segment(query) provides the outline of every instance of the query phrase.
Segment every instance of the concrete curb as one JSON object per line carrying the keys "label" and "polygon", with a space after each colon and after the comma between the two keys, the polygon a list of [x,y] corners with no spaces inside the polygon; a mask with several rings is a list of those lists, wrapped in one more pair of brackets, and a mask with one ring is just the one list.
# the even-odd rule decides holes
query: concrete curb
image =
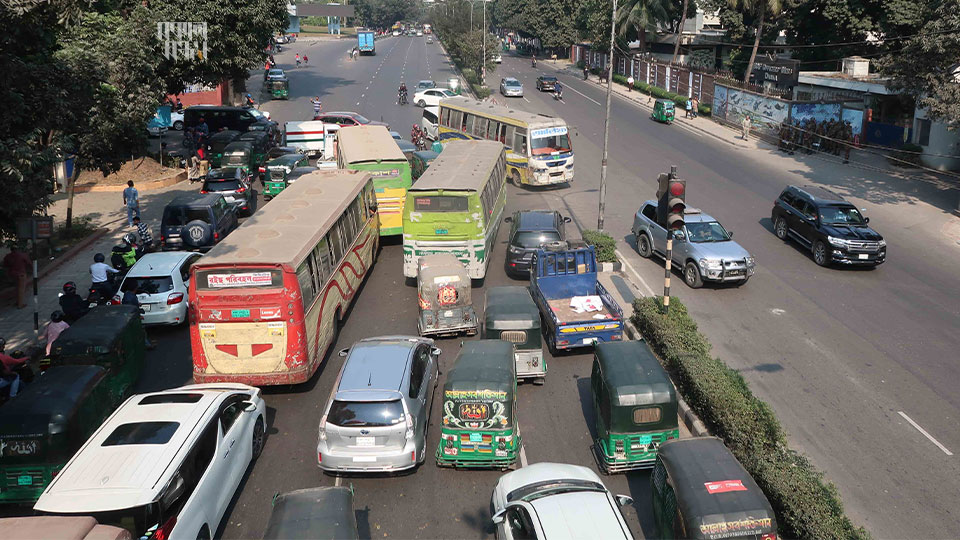
{"label": "concrete curb", "polygon": [[[111,232],[108,228],[99,228],[80,242],[69,249],[55,260],[38,271],[38,280],[47,277],[48,275],[107,234]],[[5,300],[14,296],[16,292],[15,287],[8,287],[0,291],[0,299]]]}
{"label": "concrete curb", "polygon": [[[138,191],[147,191],[159,189],[171,186],[186,180],[187,178],[187,171],[181,171],[175,175],[164,179],[139,184],[135,185]],[[85,184],[74,186],[74,194],[93,192],[121,192],[128,186],[124,185],[107,185]]]}

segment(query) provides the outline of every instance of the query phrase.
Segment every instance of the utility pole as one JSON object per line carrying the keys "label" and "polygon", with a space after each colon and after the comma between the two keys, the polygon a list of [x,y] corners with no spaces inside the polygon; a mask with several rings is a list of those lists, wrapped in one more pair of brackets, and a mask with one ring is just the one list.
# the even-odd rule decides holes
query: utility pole
{"label": "utility pole", "polygon": [[480,83],[482,87],[485,83],[485,63],[486,65],[485,46],[487,29],[486,25],[485,8],[487,0],[480,0],[484,3],[482,4],[483,16],[482,41],[482,62],[481,66]]}
{"label": "utility pole", "polygon": [[603,232],[604,226],[604,217],[606,182],[608,163],[608,148],[612,93],[612,69],[614,45],[615,33],[615,24],[617,8],[617,0],[613,0],[611,19],[610,45],[608,61],[606,69],[610,70],[607,74],[606,114],[605,114],[604,137],[603,150],[601,166],[599,203],[598,220],[598,230]]}

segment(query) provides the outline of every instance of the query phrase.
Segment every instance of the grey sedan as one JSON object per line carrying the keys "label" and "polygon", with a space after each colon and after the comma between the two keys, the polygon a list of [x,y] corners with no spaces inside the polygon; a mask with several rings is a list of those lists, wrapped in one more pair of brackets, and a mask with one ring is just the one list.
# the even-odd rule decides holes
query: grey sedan
{"label": "grey sedan", "polygon": [[515,78],[512,77],[502,78],[500,85],[500,90],[501,94],[507,97],[523,97],[523,85]]}

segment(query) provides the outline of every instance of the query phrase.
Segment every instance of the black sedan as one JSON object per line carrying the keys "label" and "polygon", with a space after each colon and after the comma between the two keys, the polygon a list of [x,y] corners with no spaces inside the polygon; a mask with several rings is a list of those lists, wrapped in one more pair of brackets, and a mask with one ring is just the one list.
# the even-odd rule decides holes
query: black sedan
{"label": "black sedan", "polygon": [[552,76],[539,76],[536,81],[536,86],[539,91],[555,91],[555,86],[557,82],[557,78]]}

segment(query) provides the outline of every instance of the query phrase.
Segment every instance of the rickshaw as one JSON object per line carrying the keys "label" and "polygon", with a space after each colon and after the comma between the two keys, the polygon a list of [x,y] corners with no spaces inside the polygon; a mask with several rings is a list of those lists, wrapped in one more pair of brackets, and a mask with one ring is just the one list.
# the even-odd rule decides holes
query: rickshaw
{"label": "rickshaw", "polygon": [[271,135],[264,131],[248,131],[236,139],[238,141],[248,141],[252,143],[252,160],[255,165],[251,170],[254,173],[258,173],[260,167],[267,161],[270,148],[274,146]]}
{"label": "rickshaw", "polygon": [[415,151],[407,160],[410,162],[412,179],[415,181],[424,173],[429,166],[439,155],[439,153],[431,150]]}
{"label": "rickshaw", "polygon": [[273,99],[289,99],[289,79],[285,78],[280,79],[274,79],[267,82],[268,88]]}
{"label": "rickshaw", "polygon": [[116,408],[129,389],[122,378],[112,377],[105,367],[94,365],[65,365],[50,368],[14,399],[4,405],[0,411],[0,503],[22,503],[36,501],[52,479],[86,440]]}
{"label": "rickshaw", "polygon": [[515,348],[514,356],[518,381],[531,378],[536,385],[543,385],[547,371],[547,365],[543,354],[539,311],[527,287],[517,286],[492,287],[487,291],[484,309],[484,322],[481,335],[482,339],[499,339],[513,343]]}
{"label": "rickshaw", "polygon": [[259,172],[259,165],[254,159],[253,146],[253,142],[248,140],[236,140],[227,145],[224,149],[221,164],[221,168],[237,168],[245,170],[248,175],[252,175],[255,172]]}
{"label": "rickshaw", "polygon": [[678,403],[675,389],[670,379],[645,342],[641,341],[596,343],[591,378],[592,399],[595,416],[597,438],[594,442],[593,448],[600,470],[607,474],[653,467],[660,446],[667,441],[679,438]]}
{"label": "rickshaw", "polygon": [[287,185],[287,177],[295,168],[308,166],[308,156],[297,153],[283,155],[267,162],[261,170],[263,175],[264,191],[264,196],[266,200],[270,200],[284,190]]}
{"label": "rickshaw", "polygon": [[98,365],[107,369],[110,380],[109,391],[112,399],[117,403],[129,396],[143,369],[146,346],[146,335],[141,322],[140,308],[129,305],[107,305],[96,307],[63,332],[55,342],[51,351],[49,367],[65,365]]}
{"label": "rickshaw", "polygon": [[659,122],[669,124],[673,122],[675,118],[675,104],[672,100],[664,99],[657,99],[654,104],[654,107],[651,116],[652,119]]}
{"label": "rickshaw", "polygon": [[209,135],[206,145],[206,159],[209,163],[211,168],[220,168],[225,147],[240,136],[240,131],[226,130]]}
{"label": "rickshaw", "polygon": [[434,336],[457,335],[463,332],[471,336],[478,333],[478,322],[471,298],[471,280],[465,267],[452,253],[423,255],[418,262],[417,283],[419,306],[418,331],[421,336]]}
{"label": "rickshaw", "polygon": [[447,374],[443,397],[443,416],[440,443],[436,453],[437,466],[469,468],[514,468],[518,459],[522,443],[516,415],[516,376],[513,344],[501,340],[478,340],[464,343],[452,369]]}
{"label": "rickshaw", "polygon": [[651,475],[652,503],[658,538],[683,538],[713,540],[743,537],[752,539],[777,540],[777,524],[775,515],[769,502],[756,483],[719,438],[713,437],[695,438],[669,441],[660,447],[655,466]]}
{"label": "rickshaw", "polygon": [[357,540],[359,536],[353,503],[354,495],[352,487],[340,486],[336,487],[321,487],[304,489],[276,495],[273,501],[273,508],[263,540],[314,540],[319,539],[342,540]]}

